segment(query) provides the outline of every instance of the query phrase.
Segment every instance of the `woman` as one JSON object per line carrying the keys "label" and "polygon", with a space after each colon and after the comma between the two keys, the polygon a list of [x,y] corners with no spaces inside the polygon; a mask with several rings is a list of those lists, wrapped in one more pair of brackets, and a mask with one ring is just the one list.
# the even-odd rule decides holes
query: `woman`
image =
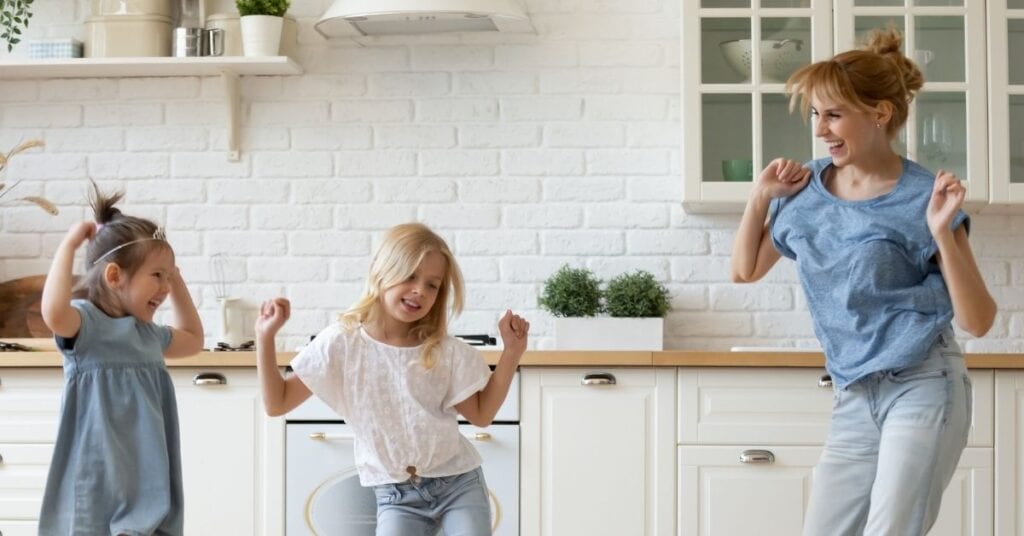
{"label": "woman", "polygon": [[835,389],[833,415],[826,444],[813,476],[812,492],[804,525],[804,535],[923,535],[934,524],[941,498],[966,443],[970,422],[971,385],[950,322],[955,317],[960,328],[977,337],[991,328],[997,308],[980,275],[968,241],[969,219],[960,209],[966,192],[955,175],[944,171],[934,174],[893,151],[892,140],[906,122],[910,102],[924,83],[920,69],[900,52],[902,35],[891,29],[872,33],[866,46],[802,68],[791,76],[786,86],[793,103],[814,116],[815,134],[829,146],[829,157],[802,164],[783,158],[772,161],[757,178],[734,241],[732,261],[733,281],[753,282],[764,276],[783,255],[794,260]]}

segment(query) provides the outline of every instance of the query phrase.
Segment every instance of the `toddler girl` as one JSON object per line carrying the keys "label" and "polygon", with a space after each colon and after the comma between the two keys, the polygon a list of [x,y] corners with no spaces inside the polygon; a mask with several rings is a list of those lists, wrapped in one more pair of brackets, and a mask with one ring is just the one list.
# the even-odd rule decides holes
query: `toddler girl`
{"label": "toddler girl", "polygon": [[[115,206],[123,194],[104,196],[94,184],[91,202],[96,222],[79,222],[71,228],[57,250],[43,289],[42,315],[64,357],[65,383],[58,434],[45,490],[39,530],[41,535],[151,535],[179,535],[183,533],[181,473],[176,399],[163,357],[182,357],[197,353],[203,345],[203,328],[193,302],[175,264],[174,254],[162,231],[151,221],[122,214]],[[71,300],[74,251],[87,241],[84,272],[77,286],[87,298]],[[169,296],[174,315],[171,327],[152,323],[156,310]]]}
{"label": "toddler girl", "polygon": [[256,324],[258,364],[267,414],[284,415],[314,393],[344,418],[355,430],[355,461],[362,486],[373,486],[377,501],[377,535],[435,535],[440,528],[446,535],[491,535],[489,498],[477,451],[459,432],[457,413],[476,426],[488,426],[505,398],[516,367],[527,346],[529,323],[508,310],[498,324],[505,348],[493,374],[475,349],[447,334],[448,312],[460,313],[464,294],[461,272],[445,241],[420,223],[395,226],[385,236],[374,257],[363,296],[341,317],[341,322],[327,327],[291,362],[295,374],[283,377],[277,369],[274,336],[289,316],[289,302],[281,297],[263,304]]}

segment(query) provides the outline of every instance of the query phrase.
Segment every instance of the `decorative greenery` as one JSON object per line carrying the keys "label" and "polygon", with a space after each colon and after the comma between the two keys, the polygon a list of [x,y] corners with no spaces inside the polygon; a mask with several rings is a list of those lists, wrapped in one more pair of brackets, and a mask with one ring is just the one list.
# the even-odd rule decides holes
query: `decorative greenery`
{"label": "decorative greenery", "polygon": [[30,7],[34,0],[0,0],[0,37],[6,44],[8,52],[12,51],[15,45],[21,41],[22,28],[27,28],[32,14]]}
{"label": "decorative greenery", "polygon": [[641,270],[631,274],[623,274],[611,280],[608,284],[605,294],[607,312],[613,317],[664,317],[669,309],[668,290],[656,280],[651,273]]}
{"label": "decorative greenery", "polygon": [[255,15],[265,15],[281,17],[285,14],[290,6],[290,0],[235,0],[240,16]]}
{"label": "decorative greenery", "polygon": [[601,303],[601,281],[589,270],[581,268],[574,268],[564,265],[554,274],[545,281],[543,292],[538,301],[539,306],[558,317],[587,317],[594,316],[602,310]]}
{"label": "decorative greenery", "polygon": [[[14,155],[29,149],[39,147],[43,147],[44,143],[40,140],[30,140],[17,146],[6,154],[0,153],[0,173],[6,169],[8,163]],[[52,215],[58,214],[58,208],[51,202],[44,198],[36,196],[27,196],[18,199],[28,202],[33,203]],[[18,181],[5,190],[6,184],[0,181],[0,198],[2,198],[15,188],[20,181]]]}

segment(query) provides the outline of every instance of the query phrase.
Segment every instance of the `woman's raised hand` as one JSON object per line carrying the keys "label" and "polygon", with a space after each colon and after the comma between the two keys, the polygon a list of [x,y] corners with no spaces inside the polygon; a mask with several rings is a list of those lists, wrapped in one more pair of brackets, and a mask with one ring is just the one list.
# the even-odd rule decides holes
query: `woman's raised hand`
{"label": "woman's raised hand", "polygon": [[964,200],[966,191],[957,176],[944,170],[939,170],[936,177],[931,197],[927,209],[927,223],[933,236],[937,237],[944,232],[951,232],[950,225]]}
{"label": "woman's raised hand", "polygon": [[290,302],[285,298],[279,297],[272,300],[265,301],[261,306],[255,326],[257,336],[265,336],[274,337],[278,331],[290,317]]}
{"label": "woman's raised hand", "polygon": [[755,189],[768,198],[787,197],[799,192],[807,183],[811,175],[811,170],[803,166],[800,162],[784,158],[775,158],[764,168],[755,181]]}

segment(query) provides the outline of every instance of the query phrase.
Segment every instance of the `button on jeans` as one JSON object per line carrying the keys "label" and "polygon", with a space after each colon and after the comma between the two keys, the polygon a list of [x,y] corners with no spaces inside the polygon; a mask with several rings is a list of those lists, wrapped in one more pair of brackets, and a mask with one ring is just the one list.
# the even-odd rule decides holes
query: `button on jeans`
{"label": "button on jeans", "polygon": [[377,503],[377,536],[433,536],[440,533],[449,536],[482,536],[491,535],[491,515],[489,494],[481,467],[462,474],[445,477],[422,477],[400,483],[374,486]]}
{"label": "button on jeans", "polygon": [[970,426],[972,392],[962,353],[950,329],[942,334],[923,362],[910,367],[873,373],[836,392],[829,434],[821,457],[813,472],[812,490],[803,532],[804,536],[915,536],[925,535],[937,518],[943,491],[949,483],[966,443]]}

